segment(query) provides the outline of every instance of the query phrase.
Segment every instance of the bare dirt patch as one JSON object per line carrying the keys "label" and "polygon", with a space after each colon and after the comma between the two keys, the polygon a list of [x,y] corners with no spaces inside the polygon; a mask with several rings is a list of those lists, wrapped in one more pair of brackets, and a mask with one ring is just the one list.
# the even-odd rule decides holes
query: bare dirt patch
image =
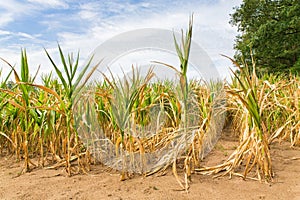
{"label": "bare dirt patch", "polygon": [[[126,181],[120,182],[118,173],[100,165],[93,165],[88,175],[75,175],[69,178],[61,167],[59,170],[35,169],[31,172],[18,176],[18,173],[21,171],[22,163],[18,163],[12,158],[0,156],[0,199],[110,199],[115,200],[132,199],[220,199],[263,199],[267,200],[284,199],[295,200],[300,199],[300,148],[290,148],[289,143],[285,143],[280,144],[276,143],[271,146],[272,159],[275,175],[274,182],[270,184],[260,182],[247,179],[247,180],[234,176],[230,180],[228,176],[215,178],[198,174],[193,174],[189,192],[181,191],[179,186],[170,170],[163,176],[154,175],[149,177],[136,176]],[[203,160],[202,164],[209,166],[222,163],[237,145],[236,139],[225,134],[219,141],[213,151]]]}

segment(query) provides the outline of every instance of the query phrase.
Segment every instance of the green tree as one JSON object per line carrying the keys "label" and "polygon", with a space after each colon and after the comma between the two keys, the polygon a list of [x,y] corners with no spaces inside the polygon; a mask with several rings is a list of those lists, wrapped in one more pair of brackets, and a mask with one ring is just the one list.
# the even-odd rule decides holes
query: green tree
{"label": "green tree", "polygon": [[242,4],[238,7],[234,8],[235,12],[231,16],[231,24],[238,27],[239,34],[236,38],[235,50],[236,50],[235,58],[239,61],[244,60],[247,64],[251,63],[251,53],[253,54],[258,72],[272,72],[287,73],[291,71],[294,72],[300,72],[300,4],[299,0],[243,0]]}

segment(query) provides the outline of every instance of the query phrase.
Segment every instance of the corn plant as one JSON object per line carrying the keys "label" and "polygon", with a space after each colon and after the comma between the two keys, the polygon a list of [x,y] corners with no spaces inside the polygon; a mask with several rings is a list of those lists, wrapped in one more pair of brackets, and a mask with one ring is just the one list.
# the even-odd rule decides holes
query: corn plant
{"label": "corn plant", "polygon": [[[35,166],[29,159],[29,148],[28,146],[30,142],[29,140],[32,132],[34,132],[34,123],[35,123],[34,119],[37,115],[36,110],[31,108],[32,103],[31,94],[34,93],[33,88],[23,83],[32,83],[36,77],[37,73],[32,79],[29,73],[29,68],[27,59],[26,50],[22,50],[21,55],[21,76],[19,76],[17,72],[13,66],[9,63],[3,59],[2,60],[11,68],[13,72],[15,77],[17,90],[15,92],[7,90],[2,91],[9,95],[14,99],[8,100],[8,103],[14,106],[15,108],[11,107],[11,111],[17,113],[17,115],[12,115],[17,117],[14,120],[18,121],[17,122],[17,132],[14,132],[15,136],[15,147],[18,148],[18,137],[20,137],[22,142],[20,145],[22,145],[24,153],[24,158],[25,160],[24,165],[23,172],[26,172],[30,170],[29,165],[30,163]],[[16,151],[18,157],[19,151]]]}
{"label": "corn plant", "polygon": [[259,91],[259,81],[255,73],[255,66],[254,64],[252,73],[250,73],[247,66],[243,68],[237,63],[231,59],[233,63],[239,68],[239,75],[237,72],[233,72],[237,82],[235,82],[236,86],[227,90],[230,100],[230,104],[235,107],[239,116],[237,117],[241,119],[240,129],[241,131],[241,139],[240,144],[234,152],[229,157],[227,161],[219,166],[210,168],[204,168],[197,171],[209,171],[218,172],[222,170],[226,170],[225,174],[233,174],[235,169],[239,167],[243,160],[246,162],[243,176],[245,179],[247,175],[256,165],[256,172],[259,180],[263,179],[271,182],[273,175],[268,141],[269,133],[266,124],[266,119],[264,118],[265,112],[265,101],[269,95],[273,92],[273,90],[265,91],[264,89]]}
{"label": "corn plant", "polygon": [[[8,102],[4,100],[9,96],[4,91],[0,96],[0,120],[1,126],[0,131],[0,135],[5,138],[10,142],[10,144],[14,145],[14,144],[9,135],[8,135],[1,131],[5,130],[4,129],[3,126],[5,123],[6,117],[4,113],[5,113],[5,107],[7,103]],[[12,72],[12,69],[7,76],[6,76],[4,80],[1,81],[0,85],[0,89],[1,91],[6,89],[12,87],[12,83],[11,83],[8,81],[10,76]],[[4,145],[6,141],[4,141],[4,143],[1,147],[0,151],[2,152],[3,149],[2,148],[7,145]],[[2,70],[0,70],[0,77],[2,77]]]}
{"label": "corn plant", "polygon": [[[118,128],[120,135],[117,137],[116,146],[117,157],[119,152],[121,153],[122,165],[121,180],[126,180],[126,174],[125,172],[127,159],[125,153],[123,152],[127,145],[126,140],[132,140],[132,133],[130,132],[130,128],[134,122],[131,122],[130,118],[132,115],[135,103],[136,103],[142,94],[145,89],[147,84],[154,75],[151,69],[144,78],[140,77],[139,71],[132,67],[132,77],[127,77],[124,73],[124,78],[122,79],[119,77],[116,78],[111,74],[112,81],[107,76],[103,74],[106,82],[110,85],[113,90],[111,97],[109,100],[109,104],[111,108],[111,116],[115,121]],[[129,147],[133,144],[129,143]]]}
{"label": "corn plant", "polygon": [[[72,139],[75,138],[75,147],[78,142],[78,136],[74,127],[73,116],[72,110],[74,105],[74,101],[76,96],[84,86],[88,79],[96,69],[98,65],[94,66],[88,74],[85,80],[84,77],[88,69],[89,69],[92,57],[88,62],[83,68],[81,72],[77,75],[79,63],[79,51],[76,58],[74,62],[73,55],[68,54],[67,58],[65,57],[61,48],[59,44],[58,46],[61,63],[63,68],[63,72],[57,65],[49,54],[45,48],[46,53],[55,70],[56,73],[63,87],[64,92],[64,96],[63,101],[61,101],[60,109],[63,113],[66,119],[66,127],[67,141],[65,157],[66,163],[66,170],[70,177],[71,173],[71,166],[70,162],[72,151]],[[64,71],[65,77],[63,74]]]}
{"label": "corn plant", "polygon": [[[188,64],[189,58],[192,39],[193,18],[192,16],[189,22],[189,27],[184,36],[183,29],[182,32],[181,44],[179,44],[175,36],[173,34],[175,47],[177,54],[177,55],[180,61],[180,71],[176,69],[177,68],[168,64],[159,62],[155,62],[155,63],[162,64],[170,68],[175,70],[178,73],[180,81],[180,93],[182,96],[183,105],[182,116],[183,131],[185,135],[185,144],[187,148],[188,146],[188,142],[187,144],[188,139],[187,126],[188,126],[187,111],[188,104],[189,90],[187,74],[188,68]],[[177,180],[181,186],[182,187],[187,190],[188,188],[188,181],[186,180],[190,179],[190,171],[188,163],[186,166],[185,182],[185,186],[183,186],[178,177],[176,169],[176,159],[174,159],[173,166],[173,172]]]}
{"label": "corn plant", "polygon": [[[183,98],[183,113],[182,117],[183,125],[183,130],[185,137],[186,147],[188,147],[187,139],[188,135],[187,130],[188,126],[187,117],[188,119],[187,113],[188,105],[189,89],[187,75],[188,67],[188,63],[192,38],[192,37],[193,18],[191,18],[189,23],[189,27],[184,37],[183,31],[182,30],[181,46],[179,45],[174,34],[174,41],[176,49],[177,54],[180,61],[180,70],[181,70],[179,74],[180,78],[180,83],[181,91]],[[183,187],[186,191],[188,188],[188,179],[190,179],[190,165],[188,162],[189,158],[187,157],[185,161],[185,169],[186,167],[185,176],[185,186]],[[177,177],[176,166],[176,161],[175,159],[173,166],[173,171],[176,177]]]}

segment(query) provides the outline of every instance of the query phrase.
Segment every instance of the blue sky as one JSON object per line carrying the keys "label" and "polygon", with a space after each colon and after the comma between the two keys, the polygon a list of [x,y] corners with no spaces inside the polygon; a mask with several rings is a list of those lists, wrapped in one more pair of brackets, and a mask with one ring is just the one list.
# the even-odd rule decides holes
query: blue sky
{"label": "blue sky", "polygon": [[[55,57],[57,57],[57,42],[59,42],[65,52],[77,52],[79,49],[81,53],[81,62],[84,62],[95,48],[103,42],[118,34],[140,28],[162,28],[177,31],[187,27],[190,14],[194,12],[194,41],[201,45],[211,58],[222,76],[226,76],[230,62],[219,55],[222,54],[233,56],[234,52],[232,47],[236,33],[236,28],[227,23],[230,19],[229,14],[233,12],[233,7],[240,4],[242,0],[192,0],[188,1],[176,0],[113,0],[109,1],[83,0],[5,0],[0,2],[0,56],[8,61],[12,64],[16,64],[17,70],[20,57],[20,48],[26,48],[32,72],[33,75],[38,65],[41,65],[40,74],[47,73],[52,69],[43,49],[45,48]],[[8,68],[4,63],[0,63],[0,68],[7,74]]]}

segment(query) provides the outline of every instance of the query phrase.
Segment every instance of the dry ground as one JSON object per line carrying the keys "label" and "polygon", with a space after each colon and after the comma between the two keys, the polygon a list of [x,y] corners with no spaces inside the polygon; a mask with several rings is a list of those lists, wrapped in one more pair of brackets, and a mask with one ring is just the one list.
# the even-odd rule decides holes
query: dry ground
{"label": "dry ground", "polygon": [[[300,199],[300,148],[290,149],[289,143],[273,144],[271,148],[275,178],[272,184],[261,183],[257,181],[249,180],[244,180],[238,177],[234,177],[230,180],[228,176],[213,179],[211,176],[205,176],[197,174],[193,174],[189,193],[179,190],[180,188],[170,170],[163,176],[154,175],[149,177],[144,178],[140,176],[136,176],[131,179],[121,182],[119,180],[119,176],[116,172],[110,171],[105,167],[100,165],[92,166],[92,169],[88,175],[76,175],[68,178],[62,168],[57,170],[35,169],[31,172],[20,176],[17,176],[21,169],[22,163],[18,163],[12,158],[0,156],[0,199],[110,199],[196,199],[217,199],[224,200],[228,199],[232,200],[237,199],[264,199],[269,200],[282,199],[293,200]],[[203,161],[203,165],[209,165],[221,163],[232,151],[237,144],[236,140],[226,134],[220,139],[215,148]]]}

